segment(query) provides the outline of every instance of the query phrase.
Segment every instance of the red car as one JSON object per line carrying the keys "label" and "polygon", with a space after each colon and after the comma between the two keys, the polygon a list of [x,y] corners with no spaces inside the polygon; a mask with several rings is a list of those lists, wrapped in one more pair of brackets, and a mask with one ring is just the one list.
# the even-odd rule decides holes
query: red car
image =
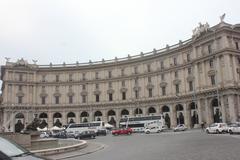
{"label": "red car", "polygon": [[129,135],[133,133],[131,132],[133,132],[131,128],[119,128],[121,129],[116,129],[112,130],[112,135],[120,135],[125,134]]}

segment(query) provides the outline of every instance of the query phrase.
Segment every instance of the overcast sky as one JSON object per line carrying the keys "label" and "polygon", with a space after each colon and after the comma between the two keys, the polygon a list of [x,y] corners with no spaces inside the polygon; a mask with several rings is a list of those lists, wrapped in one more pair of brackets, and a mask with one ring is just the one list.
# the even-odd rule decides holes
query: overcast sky
{"label": "overcast sky", "polygon": [[104,59],[111,59],[115,57],[122,57],[139,54],[141,51],[146,52],[165,47],[167,44],[172,45],[176,43],[180,40],[185,40],[191,37],[193,28],[197,26],[199,21],[203,23],[208,22],[211,26],[216,24],[220,21],[219,16],[226,12],[225,22],[234,23],[240,23],[240,0],[165,0],[166,1],[158,0],[15,0],[0,0],[0,65],[6,64],[4,57],[10,57],[12,62],[22,57],[32,63],[32,59],[37,59],[39,64],[48,64],[51,62],[55,64],[66,62],[66,63],[87,62],[91,59],[93,61]]}

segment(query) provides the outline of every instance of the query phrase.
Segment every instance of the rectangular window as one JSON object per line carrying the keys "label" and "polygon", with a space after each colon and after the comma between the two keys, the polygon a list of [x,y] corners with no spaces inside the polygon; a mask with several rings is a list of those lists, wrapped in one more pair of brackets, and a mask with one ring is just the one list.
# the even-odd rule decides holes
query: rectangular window
{"label": "rectangular window", "polygon": [[192,73],[192,68],[190,66],[188,69],[188,74],[191,75]]}
{"label": "rectangular window", "polygon": [[99,73],[97,71],[95,74],[95,79],[99,79]]}
{"label": "rectangular window", "polygon": [[125,87],[125,81],[123,79],[122,83],[122,87]]}
{"label": "rectangular window", "polygon": [[86,80],[86,73],[82,73],[82,80]]}
{"label": "rectangular window", "polygon": [[135,98],[138,99],[139,97],[139,93],[136,89],[135,91]]}
{"label": "rectangular window", "polygon": [[72,104],[73,102],[73,96],[69,96],[69,104]]}
{"label": "rectangular window", "polygon": [[190,59],[190,54],[187,54],[187,62],[190,62],[191,58]]}
{"label": "rectangular window", "polygon": [[212,52],[212,46],[210,45],[208,45],[208,53],[211,54]]}
{"label": "rectangular window", "polygon": [[213,68],[214,66],[213,59],[210,59],[209,64],[210,68]]}
{"label": "rectangular window", "polygon": [[82,95],[82,103],[86,103],[86,95]]}
{"label": "rectangular window", "polygon": [[175,56],[173,60],[174,60],[174,65],[177,65],[177,58]]}
{"label": "rectangular window", "polygon": [[109,82],[108,84],[109,88],[112,88],[112,82]]}
{"label": "rectangular window", "polygon": [[151,77],[148,77],[148,83],[151,83],[152,82]]}
{"label": "rectangular window", "polygon": [[138,73],[138,69],[136,65],[134,68],[134,73],[137,74]]}
{"label": "rectangular window", "polygon": [[73,81],[73,77],[72,79],[73,75],[71,74],[69,74],[69,81]]}
{"label": "rectangular window", "polygon": [[42,82],[45,82],[46,80],[46,75],[42,75]]}
{"label": "rectangular window", "polygon": [[86,85],[84,83],[82,86],[82,90],[85,90],[86,89]]}
{"label": "rectangular window", "polygon": [[149,63],[147,66],[147,72],[151,72],[151,65]]}
{"label": "rectangular window", "polygon": [[161,61],[161,69],[164,69],[164,61]]}
{"label": "rectangular window", "polygon": [[109,101],[112,101],[113,100],[113,96],[111,92],[109,95]]}
{"label": "rectangular window", "polygon": [[149,91],[149,97],[150,97],[154,96],[152,94],[152,89],[150,87],[148,91]]}
{"label": "rectangular window", "polygon": [[59,75],[56,75],[56,82],[59,82]]}
{"label": "rectangular window", "polygon": [[122,68],[121,71],[121,76],[122,76],[126,75],[124,73],[124,68]]}
{"label": "rectangular window", "polygon": [[177,84],[175,85],[176,93],[177,95],[179,92],[179,84]]}
{"label": "rectangular window", "polygon": [[96,98],[96,102],[99,102],[100,98],[100,97],[97,93]]}
{"label": "rectangular window", "polygon": [[19,81],[23,81],[23,75],[21,73],[19,76]]}
{"label": "rectangular window", "polygon": [[139,84],[138,83],[138,78],[135,78],[135,85]]}
{"label": "rectangular window", "polygon": [[189,81],[189,91],[193,91],[193,82],[191,81]]}
{"label": "rectangular window", "polygon": [[46,102],[45,103],[46,97],[42,97],[41,102],[42,100],[42,104],[45,104]]}
{"label": "rectangular window", "polygon": [[166,87],[164,85],[162,88],[162,95],[165,96],[166,94]]}
{"label": "rectangular window", "polygon": [[175,78],[178,78],[178,71],[175,71]]}
{"label": "rectangular window", "polygon": [[108,71],[108,78],[112,78],[112,72],[110,71]]}
{"label": "rectangular window", "polygon": [[126,92],[122,92],[122,100],[126,100]]}
{"label": "rectangular window", "polygon": [[239,46],[238,42],[235,42],[236,49],[239,50]]}
{"label": "rectangular window", "polygon": [[212,86],[213,85],[216,85],[215,79],[215,75],[211,75],[210,77]]}
{"label": "rectangular window", "polygon": [[165,79],[165,78],[164,74],[161,74],[161,80],[164,81]]}
{"label": "rectangular window", "polygon": [[20,91],[22,91],[22,86],[20,84],[18,87],[19,92]]}
{"label": "rectangular window", "polygon": [[19,96],[18,99],[18,104],[22,104],[22,97]]}
{"label": "rectangular window", "polygon": [[55,99],[55,104],[59,104],[59,96],[56,96]]}

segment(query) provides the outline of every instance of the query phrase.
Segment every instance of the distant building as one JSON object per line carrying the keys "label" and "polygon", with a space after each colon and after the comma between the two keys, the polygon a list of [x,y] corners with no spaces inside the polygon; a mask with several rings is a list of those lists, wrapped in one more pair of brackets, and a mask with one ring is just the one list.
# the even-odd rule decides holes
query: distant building
{"label": "distant building", "polygon": [[56,65],[52,64],[48,65],[39,65],[35,62],[31,64],[22,59],[11,63],[8,59],[5,66],[1,66],[1,73],[3,102],[1,107],[3,111],[3,125],[13,131],[17,128],[19,130],[25,125],[30,123],[34,117],[38,117],[43,120],[48,127],[55,125],[64,125],[70,122],[81,122],[101,120],[117,126],[121,117],[163,114],[169,127],[174,127],[179,123],[183,123],[190,128],[202,122],[209,124],[215,122],[234,122],[240,119],[240,24],[233,25],[222,22],[212,27],[207,24],[200,24],[193,32],[193,37],[188,40],[179,42],[178,44],[158,50],[155,49],[151,52],[134,56],[129,56],[125,58],[116,58],[112,60],[104,60],[97,62],[81,63]]}

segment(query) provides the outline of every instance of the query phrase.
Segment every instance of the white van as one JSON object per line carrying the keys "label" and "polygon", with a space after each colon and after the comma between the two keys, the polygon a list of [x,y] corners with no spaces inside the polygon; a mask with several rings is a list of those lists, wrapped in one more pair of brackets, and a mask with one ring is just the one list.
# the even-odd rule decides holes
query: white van
{"label": "white van", "polygon": [[162,131],[162,127],[160,126],[155,126],[151,127],[145,128],[144,132],[147,134],[152,133],[160,133]]}

